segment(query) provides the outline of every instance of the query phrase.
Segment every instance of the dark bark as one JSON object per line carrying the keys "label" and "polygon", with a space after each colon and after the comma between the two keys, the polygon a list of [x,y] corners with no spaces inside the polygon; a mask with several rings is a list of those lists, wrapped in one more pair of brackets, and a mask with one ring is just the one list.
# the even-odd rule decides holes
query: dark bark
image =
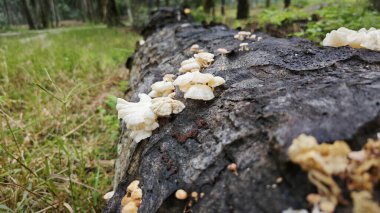
{"label": "dark bark", "polygon": [[161,7],[160,6],[160,0],[155,0],[156,9],[157,8]]}
{"label": "dark bark", "polygon": [[27,0],[21,0],[22,2],[23,9],[28,25],[30,30],[36,29],[36,25],[33,19],[33,17],[29,6],[27,2]]}
{"label": "dark bark", "polygon": [[[307,179],[307,175],[297,166],[290,163],[286,156],[287,150],[293,138],[302,133],[313,135],[321,142],[329,142],[345,139],[355,151],[370,137],[374,138],[380,127],[380,53],[361,49],[320,47],[307,40],[297,38],[287,39],[272,38],[259,33],[263,40],[249,44],[250,50],[244,52],[238,51],[240,42],[232,37],[237,33],[223,26],[203,27],[195,25],[172,24],[151,35],[135,54],[130,73],[130,90],[127,94],[127,98],[137,102],[137,93],[148,93],[152,83],[161,80],[163,75],[171,73],[178,75],[178,70],[182,61],[192,56],[189,49],[192,44],[198,44],[211,53],[222,46],[231,52],[224,57],[216,53],[214,63],[202,72],[222,76],[227,82],[215,90],[216,98],[211,101],[185,100],[180,92],[175,96],[187,106],[180,114],[158,120],[160,126],[151,137],[137,144],[131,141],[123,122],[119,144],[120,150],[116,165],[115,184],[115,193],[104,212],[120,212],[120,204],[129,183],[136,179],[140,180],[143,198],[139,213],[163,212],[168,213],[183,212],[188,201],[192,200],[191,212],[234,212],[239,213],[280,212],[291,207],[297,209],[310,207],[305,198],[308,193],[316,193],[316,189]],[[196,202],[190,198],[186,201],[177,200],[174,196],[175,191],[181,188],[190,193],[194,191],[205,195]],[[226,167],[232,162],[237,164],[238,175],[228,171]],[[337,212],[346,212],[348,207],[338,207]],[[278,176],[284,180],[280,183],[275,183]]]}
{"label": "dark bark", "polygon": [[290,5],[291,4],[291,0],[284,0],[284,8],[288,8]]}
{"label": "dark bark", "polygon": [[237,11],[237,19],[247,19],[249,16],[249,0],[238,0]]}

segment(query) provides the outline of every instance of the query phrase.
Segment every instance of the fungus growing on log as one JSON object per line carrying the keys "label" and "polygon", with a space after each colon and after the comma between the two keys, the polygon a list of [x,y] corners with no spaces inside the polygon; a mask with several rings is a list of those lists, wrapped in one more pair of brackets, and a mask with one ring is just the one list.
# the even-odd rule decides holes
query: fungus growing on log
{"label": "fungus growing on log", "polygon": [[248,43],[242,43],[238,46],[240,46],[239,51],[249,51],[249,48]]}
{"label": "fungus growing on log", "polygon": [[122,198],[121,202],[122,208],[122,213],[137,213],[142,201],[142,191],[140,187],[139,189],[139,182],[140,181],[136,180],[132,182],[131,182],[127,189],[126,195]]}
{"label": "fungus growing on log", "polygon": [[350,46],[354,48],[364,48],[377,51],[380,51],[380,30],[373,28],[368,29],[363,28],[358,31],[351,30],[344,27],[342,27],[337,30],[334,30],[329,33],[327,33],[325,38],[323,41],[323,46],[341,47],[342,46]]}
{"label": "fungus growing on log", "polygon": [[158,98],[154,98],[152,101],[152,109],[155,114],[159,116],[168,116],[171,114],[177,114],[181,112],[185,107],[185,106],[181,101],[175,100],[170,97],[160,97]]}
{"label": "fungus growing on log", "polygon": [[234,37],[234,38],[238,40],[243,41],[248,38],[250,37],[251,33],[252,32],[243,31],[241,31],[237,33]]}
{"label": "fungus growing on log", "polygon": [[190,47],[190,51],[194,53],[198,53],[202,51],[200,48],[201,47],[197,44],[195,44]]}
{"label": "fungus growing on log", "polygon": [[199,63],[198,62],[195,58],[191,58],[186,60],[185,60],[181,62],[181,69],[180,67],[179,72],[192,72],[199,71],[201,68],[201,64]]}
{"label": "fungus growing on log", "polygon": [[317,205],[324,212],[334,212],[337,204],[346,202],[341,195],[341,189],[335,181],[333,175],[346,181],[348,190],[352,191],[351,195],[354,202],[354,212],[379,212],[380,207],[372,201],[372,196],[374,185],[380,181],[380,175],[378,171],[380,171],[380,140],[375,141],[370,138],[361,151],[352,152],[348,146],[344,141],[336,141],[332,144],[325,144],[327,143],[318,144],[316,139],[311,136],[301,135],[295,139],[288,150],[288,154],[291,161],[300,165],[303,170],[307,171],[309,180],[317,187],[319,195],[310,194],[307,198],[310,203]]}
{"label": "fungus growing on log", "polygon": [[194,55],[195,60],[199,63],[202,68],[207,67],[214,61],[214,54],[206,52],[202,52]]}
{"label": "fungus growing on log", "polygon": [[174,75],[170,74],[168,74],[164,76],[163,81],[158,81],[151,85],[151,88],[152,90],[148,95],[153,98],[158,97],[164,97],[174,92],[175,88],[173,84],[173,79]]}
{"label": "fungus growing on log", "polygon": [[152,100],[148,95],[144,94],[139,94],[140,101],[137,103],[128,102],[120,98],[117,99],[117,103],[116,108],[118,111],[118,118],[122,118],[122,120],[126,123],[127,129],[131,130],[130,136],[132,137],[134,141],[138,143],[138,142],[151,136],[153,130],[159,127],[159,125],[156,120],[157,116],[151,108],[152,104]]}
{"label": "fungus growing on log", "polygon": [[200,100],[210,100],[215,97],[213,93],[214,88],[221,85],[225,83],[224,79],[218,76],[215,77],[211,74],[206,73],[206,74],[198,72],[190,72],[192,73],[187,73],[178,77],[173,83],[174,85],[179,86],[179,89],[183,92],[185,92],[184,97],[186,98]]}

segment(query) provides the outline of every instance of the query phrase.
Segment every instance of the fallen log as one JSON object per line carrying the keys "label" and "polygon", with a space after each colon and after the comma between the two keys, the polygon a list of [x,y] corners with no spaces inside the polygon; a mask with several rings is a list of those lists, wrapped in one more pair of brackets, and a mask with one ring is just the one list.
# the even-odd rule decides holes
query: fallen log
{"label": "fallen log", "polygon": [[[297,209],[310,207],[305,199],[306,195],[316,191],[315,187],[308,181],[307,176],[299,167],[289,162],[286,153],[292,139],[303,133],[315,136],[319,141],[330,142],[337,140],[346,140],[354,151],[358,149],[370,138],[375,138],[380,129],[380,53],[361,49],[319,47],[309,41],[300,38],[280,39],[262,35],[263,40],[248,44],[250,51],[238,51],[240,42],[232,37],[238,32],[223,26],[202,26],[190,23],[170,23],[147,37],[144,45],[140,46],[134,55],[130,75],[130,89],[126,96],[133,101],[137,101],[137,93],[149,93],[151,84],[160,80],[164,74],[177,74],[181,61],[191,57],[190,46],[196,43],[205,50],[216,54],[215,62],[203,71],[223,77],[227,82],[215,90],[216,98],[211,101],[185,100],[180,93],[175,96],[187,106],[180,114],[159,120],[160,127],[154,131],[152,136],[137,144],[130,139],[123,122],[119,144],[119,157],[116,164],[115,185],[115,193],[104,212],[121,212],[121,199],[125,195],[128,184],[137,179],[143,191],[143,199],[139,212],[149,213],[154,212],[279,212],[291,207]],[[174,195],[177,189],[185,189],[188,193],[196,192],[200,195],[198,199],[177,200]],[[236,163],[238,172],[231,172],[226,167],[231,163]],[[338,207],[337,212],[346,212],[351,209],[350,205]],[[215,51],[219,48],[226,48],[230,53],[221,55]]]}

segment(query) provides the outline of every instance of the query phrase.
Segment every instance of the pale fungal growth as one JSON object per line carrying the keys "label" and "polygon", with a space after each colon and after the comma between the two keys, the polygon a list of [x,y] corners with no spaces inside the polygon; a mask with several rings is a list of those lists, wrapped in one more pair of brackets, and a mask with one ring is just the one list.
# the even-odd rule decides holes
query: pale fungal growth
{"label": "pale fungal growth", "polygon": [[139,45],[141,46],[145,44],[145,40],[141,39],[143,40],[139,40]]}
{"label": "pale fungal growth", "polygon": [[237,33],[234,37],[234,38],[238,40],[243,41],[251,36],[251,32],[243,31],[241,31]]}
{"label": "pale fungal growth", "polygon": [[377,51],[380,51],[380,30],[373,28],[368,29],[363,28],[358,31],[351,30],[344,27],[342,27],[337,30],[334,30],[329,33],[327,33],[325,38],[322,43],[324,47],[325,46],[339,47],[344,46],[350,46],[354,48],[364,48]]}
{"label": "pale fungal growth", "polygon": [[205,101],[213,99],[215,97],[213,93],[214,88],[221,85],[225,83],[224,79],[218,76],[215,77],[211,74],[205,74],[198,72],[191,72],[180,76],[173,82],[174,85],[179,87],[180,90],[185,93],[184,96],[186,98],[198,100],[205,100]]}
{"label": "pale fungal growth", "polygon": [[117,99],[117,103],[116,108],[118,111],[118,117],[122,119],[126,124],[127,128],[131,131],[130,136],[137,143],[144,139],[145,139],[151,136],[153,130],[159,127],[159,125],[156,120],[157,116],[151,108],[152,104],[152,98],[145,94],[139,94],[140,101],[137,103],[128,102],[120,98]]}
{"label": "pale fungal growth", "polygon": [[229,53],[229,51],[224,48],[218,48],[217,51],[218,52],[223,56]]}
{"label": "pale fungal growth", "polygon": [[175,100],[170,97],[160,97],[158,98],[154,98],[152,101],[152,109],[155,114],[159,116],[168,116],[172,114],[177,114],[181,112],[185,107],[185,106],[181,101]]}
{"label": "pale fungal growth", "polygon": [[165,97],[174,92],[175,88],[173,84],[173,79],[174,75],[170,74],[168,74],[164,76],[163,81],[158,81],[151,85],[151,88],[152,90],[148,95],[153,98],[158,97]]}
{"label": "pale fungal growth", "polygon": [[262,40],[262,37],[258,37],[257,40],[258,41]]}
{"label": "pale fungal growth", "polygon": [[175,196],[176,198],[180,200],[184,200],[187,199],[188,195],[187,192],[182,189],[180,189],[176,191]]}
{"label": "pale fungal growth", "polygon": [[199,71],[201,69],[201,65],[195,58],[191,58],[181,62],[181,69],[180,67],[179,72],[192,72]]}
{"label": "pale fungal growth", "polygon": [[257,36],[254,34],[252,34],[249,38],[249,39],[254,40],[256,40]]}
{"label": "pale fungal growth", "polygon": [[240,46],[239,51],[249,51],[249,48],[248,43],[242,43],[238,46]]}
{"label": "pale fungal growth", "polygon": [[236,175],[238,175],[237,170],[237,165],[234,163],[232,163],[228,165],[227,168],[228,170]]}
{"label": "pale fungal growth", "polygon": [[201,67],[208,67],[214,60],[214,54],[206,52],[200,52],[202,53],[195,54],[194,57],[197,62],[198,62]]}
{"label": "pale fungal growth", "polygon": [[103,197],[103,199],[108,200],[112,198],[114,194],[114,191],[109,191],[111,192],[107,192]]}
{"label": "pale fungal growth", "polygon": [[190,51],[194,53],[198,53],[202,51],[200,48],[201,47],[197,44],[195,44],[190,47]]}
{"label": "pale fungal growth", "polygon": [[131,182],[127,188],[127,190],[126,195],[122,198],[121,202],[122,208],[122,213],[137,213],[142,201],[142,198],[143,194],[141,188],[139,188],[139,182],[140,181],[136,180],[132,182]]}
{"label": "pale fungal growth", "polygon": [[380,139],[375,140],[369,139],[362,149],[358,151],[351,151],[347,144],[343,141],[336,141],[332,144],[318,144],[316,139],[311,136],[302,135],[294,140],[288,151],[289,158],[295,163],[299,164],[303,170],[307,171],[309,180],[318,188],[318,195],[314,194],[309,194],[306,199],[312,204],[318,207],[322,212],[329,213],[333,212],[339,203],[345,204],[347,202],[341,195],[341,189],[335,181],[334,177],[342,179],[347,185],[347,189],[351,192],[351,196],[354,203],[353,213],[366,212],[380,212],[380,208],[372,198],[372,194],[376,183],[380,181],[380,145]]}

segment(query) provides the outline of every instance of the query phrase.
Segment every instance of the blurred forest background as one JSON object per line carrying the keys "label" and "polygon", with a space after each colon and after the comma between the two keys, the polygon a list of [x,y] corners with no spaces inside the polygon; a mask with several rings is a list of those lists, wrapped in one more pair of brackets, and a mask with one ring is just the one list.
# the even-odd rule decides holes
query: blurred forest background
{"label": "blurred forest background", "polygon": [[194,21],[201,23],[222,23],[234,28],[238,28],[250,31],[262,31],[277,37],[300,36],[319,43],[329,31],[344,26],[355,30],[372,27],[380,28],[380,0],[177,0],[0,0],[0,212],[52,212],[56,211],[79,212],[100,212],[106,203],[101,196],[112,189],[113,166],[117,153],[116,141],[118,137],[119,125],[115,108],[116,97],[122,97],[128,86],[128,72],[123,65],[142,39],[138,32],[148,20],[150,12],[161,7],[189,8]]}

